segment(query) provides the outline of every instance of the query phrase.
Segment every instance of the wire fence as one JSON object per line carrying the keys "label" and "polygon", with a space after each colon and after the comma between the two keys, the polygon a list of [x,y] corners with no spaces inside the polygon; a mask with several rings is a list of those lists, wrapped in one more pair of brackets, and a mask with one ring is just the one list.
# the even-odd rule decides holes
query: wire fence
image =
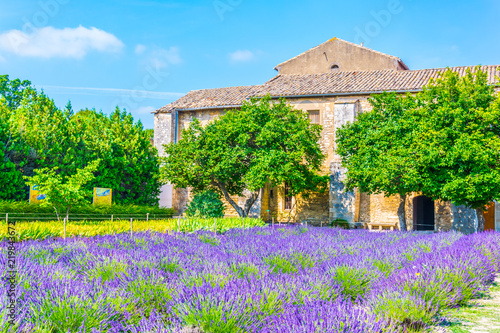
{"label": "wire fence", "polygon": [[[117,220],[128,220],[132,219],[142,221],[157,220],[161,220],[173,218],[178,218],[170,214],[153,214],[147,213],[145,214],[69,214],[67,221],[104,221],[108,220],[112,221]],[[8,222],[9,221],[37,221],[41,222],[58,220],[58,216],[54,213],[0,213],[0,221]],[[59,215],[59,219],[63,220],[67,216],[63,214]]]}

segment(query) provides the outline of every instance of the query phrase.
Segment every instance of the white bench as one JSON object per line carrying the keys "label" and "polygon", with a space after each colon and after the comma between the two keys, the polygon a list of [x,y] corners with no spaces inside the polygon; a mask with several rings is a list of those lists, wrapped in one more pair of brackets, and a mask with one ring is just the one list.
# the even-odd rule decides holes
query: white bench
{"label": "white bench", "polygon": [[397,219],[388,219],[388,221],[380,222],[370,222],[366,223],[367,228],[370,230],[378,230],[380,231],[385,230],[384,228],[388,229],[392,231],[396,229],[397,231],[399,228],[399,220]]}

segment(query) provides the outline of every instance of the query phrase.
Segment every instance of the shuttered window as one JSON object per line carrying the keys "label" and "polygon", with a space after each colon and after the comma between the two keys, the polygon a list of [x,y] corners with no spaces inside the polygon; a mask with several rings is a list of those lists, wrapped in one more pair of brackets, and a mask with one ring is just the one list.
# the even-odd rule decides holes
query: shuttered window
{"label": "shuttered window", "polygon": [[309,110],[308,112],[308,116],[311,123],[314,124],[320,124],[320,111],[318,110]]}

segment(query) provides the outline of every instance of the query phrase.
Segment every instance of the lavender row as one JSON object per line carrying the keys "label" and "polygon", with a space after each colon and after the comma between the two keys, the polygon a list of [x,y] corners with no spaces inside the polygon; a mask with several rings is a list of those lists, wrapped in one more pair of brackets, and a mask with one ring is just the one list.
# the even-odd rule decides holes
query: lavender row
{"label": "lavender row", "polygon": [[[5,306],[0,323],[4,332],[180,332],[192,326],[204,332],[398,332],[422,329],[434,323],[441,310],[462,305],[482,294],[500,270],[500,233],[487,233],[464,236],[458,233],[443,233],[427,235],[412,233],[373,233],[356,230],[293,227],[265,228],[233,229],[221,235],[205,231],[188,234],[139,233],[131,237],[125,234],[63,240],[30,241],[17,244],[17,279],[18,313],[15,326],[8,325]],[[7,267],[6,256],[0,258],[1,268]],[[5,281],[5,269],[0,275]],[[7,301],[2,294],[2,305]]]}

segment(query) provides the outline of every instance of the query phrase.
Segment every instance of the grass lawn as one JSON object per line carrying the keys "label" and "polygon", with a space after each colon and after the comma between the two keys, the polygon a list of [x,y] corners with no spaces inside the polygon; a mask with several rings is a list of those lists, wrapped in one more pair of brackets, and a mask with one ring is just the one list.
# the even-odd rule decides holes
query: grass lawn
{"label": "grass lawn", "polygon": [[451,309],[443,312],[444,322],[439,326],[434,328],[432,332],[443,332],[460,333],[477,332],[500,333],[500,276],[496,280],[490,288],[489,292],[485,293],[484,297],[480,299],[471,301],[469,304],[458,309]]}

